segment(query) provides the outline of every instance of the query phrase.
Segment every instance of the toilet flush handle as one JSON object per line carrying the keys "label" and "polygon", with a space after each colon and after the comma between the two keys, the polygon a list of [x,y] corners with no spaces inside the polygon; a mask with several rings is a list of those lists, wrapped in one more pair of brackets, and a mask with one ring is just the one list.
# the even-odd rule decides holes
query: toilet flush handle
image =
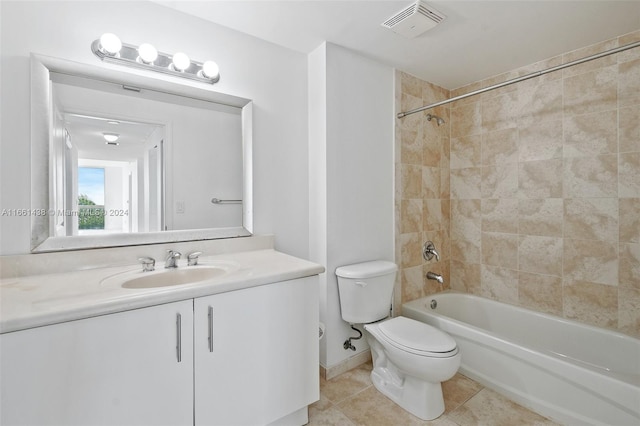
{"label": "toilet flush handle", "polygon": [[356,281],[355,283],[357,286],[364,287],[367,285],[367,282],[361,281]]}

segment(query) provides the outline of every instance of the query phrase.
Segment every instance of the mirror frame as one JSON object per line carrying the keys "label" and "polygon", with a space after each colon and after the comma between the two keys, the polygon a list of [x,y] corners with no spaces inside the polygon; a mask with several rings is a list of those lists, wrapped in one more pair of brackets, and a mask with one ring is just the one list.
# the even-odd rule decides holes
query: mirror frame
{"label": "mirror frame", "polygon": [[[251,100],[209,90],[205,90],[202,85],[191,81],[179,82],[168,79],[160,79],[146,75],[143,71],[106,68],[98,67],[31,53],[31,87],[30,91],[31,113],[31,212],[31,249],[32,253],[99,248],[243,237],[251,236],[253,232],[252,148],[253,136],[252,132],[253,104]],[[51,87],[50,72],[54,72],[107,81],[118,84],[133,86],[226,105],[241,108],[243,156],[243,226],[235,227],[163,231],[157,232],[55,237],[50,234],[53,224],[53,218],[49,206],[51,194],[50,181],[52,162],[49,155],[51,134]]]}

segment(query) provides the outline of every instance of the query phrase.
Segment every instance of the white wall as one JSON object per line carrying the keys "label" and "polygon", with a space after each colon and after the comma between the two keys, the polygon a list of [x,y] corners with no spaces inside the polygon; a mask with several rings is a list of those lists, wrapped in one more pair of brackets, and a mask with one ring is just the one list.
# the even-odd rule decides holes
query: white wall
{"label": "white wall", "polygon": [[[0,66],[1,121],[0,126],[0,209],[30,208],[30,153],[29,56],[31,52],[97,66],[124,69],[102,63],[91,53],[90,44],[104,32],[115,32],[123,41],[135,44],[151,41],[160,51],[171,52],[183,50],[196,60],[214,59],[222,69],[220,83],[207,89],[252,99],[254,103],[254,231],[259,234],[272,233],[276,234],[276,249],[303,257],[308,256],[308,203],[307,56],[149,2],[114,2],[110,1],[72,2],[4,1],[0,3],[0,35],[2,60]],[[0,221],[0,255],[25,253],[29,251],[30,229],[28,217],[1,216]],[[150,73],[150,78],[172,79],[160,74]]]}
{"label": "white wall", "polygon": [[393,198],[394,192],[394,114],[393,110],[394,82],[393,69],[363,57],[341,47],[326,42],[309,56],[309,106],[310,150],[311,258],[325,265],[327,269],[321,280],[321,318],[326,326],[326,335],[322,342],[321,363],[326,367],[333,366],[368,348],[363,339],[354,343],[358,351],[343,350],[343,341],[349,337],[356,335],[341,318],[335,269],[343,265],[378,259],[394,260],[393,236],[394,228]]}

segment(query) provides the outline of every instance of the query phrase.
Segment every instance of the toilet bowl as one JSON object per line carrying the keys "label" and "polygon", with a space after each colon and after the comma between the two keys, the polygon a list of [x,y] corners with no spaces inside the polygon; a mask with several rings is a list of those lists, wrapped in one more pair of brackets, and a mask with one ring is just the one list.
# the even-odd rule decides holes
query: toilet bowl
{"label": "toilet bowl", "polygon": [[451,379],[458,370],[461,360],[461,355],[454,340],[447,334],[431,326],[401,316],[372,324],[366,324],[367,341],[371,349],[374,367],[371,376],[375,388],[412,414],[424,420],[431,420],[440,416],[445,411],[441,382]]}
{"label": "toilet bowl", "polygon": [[336,268],[338,280],[342,319],[352,324],[364,324],[367,341],[371,349],[373,363],[372,380],[376,389],[410,413],[424,420],[431,420],[440,416],[444,411],[444,401],[440,382],[448,380],[454,376],[460,366],[461,356],[455,341],[451,336],[429,325],[404,317],[388,318],[391,299],[397,267],[393,262],[373,261]]}

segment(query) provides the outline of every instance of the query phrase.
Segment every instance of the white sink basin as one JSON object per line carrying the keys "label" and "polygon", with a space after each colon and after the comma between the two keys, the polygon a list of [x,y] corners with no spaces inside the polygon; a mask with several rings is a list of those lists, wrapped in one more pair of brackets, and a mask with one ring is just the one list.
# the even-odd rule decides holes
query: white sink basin
{"label": "white sink basin", "polygon": [[166,269],[156,274],[150,273],[144,274],[140,276],[126,280],[121,287],[134,289],[145,288],[150,288],[190,284],[196,282],[204,281],[213,278],[226,274],[228,271],[222,268],[214,267],[188,267],[184,268]]}
{"label": "white sink basin", "polygon": [[214,265],[183,266],[176,268],[159,268],[151,272],[143,272],[139,270],[122,273],[114,275],[102,280],[101,285],[109,287],[120,287],[130,289],[141,289],[187,285],[202,282],[224,276],[238,269],[238,265],[228,262],[219,262]]}

